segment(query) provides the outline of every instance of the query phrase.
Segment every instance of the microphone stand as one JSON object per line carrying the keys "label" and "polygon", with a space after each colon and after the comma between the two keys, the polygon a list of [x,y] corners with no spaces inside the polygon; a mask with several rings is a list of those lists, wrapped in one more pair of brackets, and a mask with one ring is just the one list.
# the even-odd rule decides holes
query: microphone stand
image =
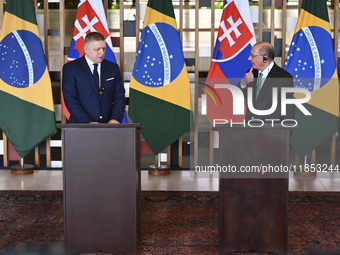
{"label": "microphone stand", "polygon": [[102,65],[101,76],[101,84],[100,84],[101,86],[99,90],[100,102],[100,108],[99,123],[103,123],[102,108],[102,98],[105,91],[105,87],[103,85],[103,78],[104,68]]}
{"label": "microphone stand", "polygon": [[99,119],[99,123],[102,123],[103,119],[102,112],[102,97],[105,91],[105,87],[101,87],[99,91],[100,101],[100,112]]}

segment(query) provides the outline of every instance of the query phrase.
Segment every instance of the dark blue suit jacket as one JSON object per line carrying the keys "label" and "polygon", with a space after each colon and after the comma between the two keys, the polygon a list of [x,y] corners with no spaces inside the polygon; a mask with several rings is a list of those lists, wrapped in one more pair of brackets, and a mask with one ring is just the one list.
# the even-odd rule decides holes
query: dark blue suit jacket
{"label": "dark blue suit jacket", "polygon": [[[122,81],[120,70],[118,65],[112,62],[105,60],[101,63],[101,77],[102,87],[106,87],[103,96],[99,95],[99,89],[96,85],[91,71],[86,61],[85,56],[67,63],[63,66],[62,88],[65,105],[70,113],[69,123],[84,123],[97,122],[99,121],[100,109],[102,108],[103,123],[106,123],[113,118],[121,123],[124,116],[125,104],[125,90]],[[102,102],[102,106],[100,107],[100,102]]]}

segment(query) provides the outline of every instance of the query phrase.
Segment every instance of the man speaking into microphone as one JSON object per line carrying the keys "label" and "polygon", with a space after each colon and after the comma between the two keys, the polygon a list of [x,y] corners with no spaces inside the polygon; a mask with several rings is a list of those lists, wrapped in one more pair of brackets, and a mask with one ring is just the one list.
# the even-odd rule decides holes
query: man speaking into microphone
{"label": "man speaking into microphone", "polygon": [[101,123],[116,124],[122,122],[124,116],[125,104],[125,92],[119,67],[117,64],[104,59],[105,55],[106,47],[105,37],[101,34],[97,32],[90,32],[85,38],[84,49],[85,53],[82,57],[67,63],[63,66],[62,89],[65,104],[70,114],[69,123],[92,123],[90,124]]}

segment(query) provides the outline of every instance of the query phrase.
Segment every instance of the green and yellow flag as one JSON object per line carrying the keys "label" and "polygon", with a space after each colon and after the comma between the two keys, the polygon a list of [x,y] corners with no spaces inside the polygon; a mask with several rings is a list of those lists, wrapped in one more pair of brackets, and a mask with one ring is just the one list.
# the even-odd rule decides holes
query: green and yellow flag
{"label": "green and yellow flag", "polygon": [[130,85],[129,115],[133,122],[139,123],[143,126],[142,135],[154,153],[157,154],[179,138],[190,129],[191,119],[190,84],[178,31],[173,8],[172,0],[149,0],[148,3],[142,32]]}
{"label": "green and yellow flag", "polygon": [[56,132],[56,125],[52,92],[51,82],[45,59],[32,1],[22,0],[8,0],[2,26],[0,40],[0,128],[4,132],[15,149],[22,158],[28,154],[33,148]]}
{"label": "green and yellow flag", "polygon": [[295,31],[285,65],[285,69],[294,76],[294,87],[301,87],[307,89],[311,92],[311,98],[308,103],[303,104],[312,115],[311,116],[305,115],[298,109],[296,111],[296,119],[298,123],[298,129],[293,132],[290,142],[299,157],[303,157],[312,151],[327,140],[339,130],[339,85],[331,33],[327,9],[326,0],[304,0],[302,6]]}

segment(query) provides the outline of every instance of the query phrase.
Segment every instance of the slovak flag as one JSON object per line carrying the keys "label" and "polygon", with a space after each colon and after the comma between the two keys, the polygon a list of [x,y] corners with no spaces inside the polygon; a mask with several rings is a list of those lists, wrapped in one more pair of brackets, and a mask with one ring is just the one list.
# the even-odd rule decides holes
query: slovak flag
{"label": "slovak flag", "polygon": [[202,99],[206,100],[206,105],[205,114],[212,125],[214,119],[225,119],[229,120],[233,117],[233,121],[243,121],[244,115],[232,116],[232,104],[233,100],[230,91],[220,84],[229,84],[236,85],[242,79],[246,72],[252,65],[248,59],[252,48],[256,41],[250,10],[249,3],[247,0],[226,0],[224,6],[214,51],[211,64],[205,85],[202,82],[200,88],[205,91],[205,95]]}
{"label": "slovak flag", "polygon": [[101,33],[106,39],[107,48],[106,50],[105,59],[116,63],[115,55],[114,55],[112,43],[104,10],[103,6],[102,1],[94,0],[80,0],[78,6],[74,27],[72,39],[69,53],[67,61],[71,61],[80,57],[84,55],[84,41],[86,34],[90,33],[95,31]]}
{"label": "slovak flag", "polygon": [[[80,0],[78,5],[74,27],[70,49],[67,61],[68,62],[83,56],[85,52],[84,51],[84,43],[85,37],[88,33],[96,31],[102,34],[106,39],[106,50],[105,59],[110,61],[116,63],[115,55],[114,55],[112,43],[104,10],[103,6],[102,1],[94,0]],[[69,119],[70,115],[64,103],[64,100],[62,100],[63,104],[63,112],[67,119]]]}

